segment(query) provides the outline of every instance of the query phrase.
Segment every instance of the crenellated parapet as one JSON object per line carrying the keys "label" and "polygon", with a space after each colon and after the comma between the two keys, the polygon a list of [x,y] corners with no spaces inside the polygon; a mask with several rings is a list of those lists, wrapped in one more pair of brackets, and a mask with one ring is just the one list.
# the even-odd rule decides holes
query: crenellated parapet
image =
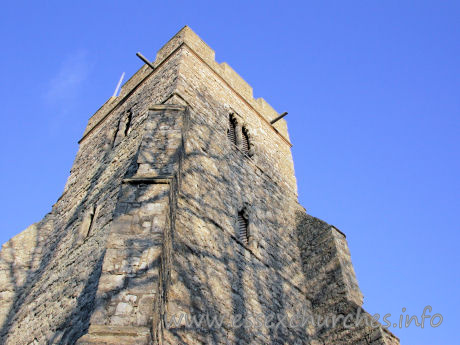
{"label": "crenellated parapet", "polygon": [[[286,143],[290,145],[286,121],[282,119],[272,126],[269,122],[278,116],[279,114],[271,105],[262,98],[253,98],[253,88],[236,72],[226,62],[218,63],[215,59],[215,52],[195,33],[187,26],[185,26],[159,50],[153,63],[155,69],[159,68],[177,51],[184,46],[203,61],[213,72],[219,78],[220,78],[237,94],[263,119],[267,126],[271,127],[283,137]],[[155,72],[148,66],[144,64],[122,87],[118,97],[112,97],[92,116],[84,133],[83,138],[100,122],[129,95],[148,77]]]}

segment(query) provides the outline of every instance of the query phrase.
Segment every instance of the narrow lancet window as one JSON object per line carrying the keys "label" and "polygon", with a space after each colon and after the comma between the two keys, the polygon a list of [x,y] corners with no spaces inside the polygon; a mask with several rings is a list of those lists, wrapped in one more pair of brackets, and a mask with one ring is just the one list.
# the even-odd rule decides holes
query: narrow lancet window
{"label": "narrow lancet window", "polygon": [[93,225],[96,212],[96,208],[94,206],[90,206],[89,210],[86,212],[84,216],[78,232],[77,244],[82,244],[90,234]]}
{"label": "narrow lancet window", "polygon": [[229,139],[232,143],[236,145],[236,120],[232,114],[230,114],[229,117],[229,127],[227,133],[227,135]]}
{"label": "narrow lancet window", "polygon": [[117,146],[126,136],[128,136],[131,130],[132,115],[132,111],[130,109],[128,112],[124,114],[122,118],[119,121],[117,130],[115,133],[114,140],[112,146],[113,147]]}
{"label": "narrow lancet window", "polygon": [[244,209],[239,212],[238,213],[238,234],[240,241],[246,245],[248,245],[249,241],[248,224],[247,214],[245,210],[246,209]]}
{"label": "narrow lancet window", "polygon": [[244,126],[242,129],[242,138],[241,149],[245,154],[249,155],[250,149],[250,145],[248,132],[246,128]]}
{"label": "narrow lancet window", "polygon": [[124,131],[124,135],[127,136],[129,133],[131,128],[132,114],[131,110],[127,112],[125,127]]}

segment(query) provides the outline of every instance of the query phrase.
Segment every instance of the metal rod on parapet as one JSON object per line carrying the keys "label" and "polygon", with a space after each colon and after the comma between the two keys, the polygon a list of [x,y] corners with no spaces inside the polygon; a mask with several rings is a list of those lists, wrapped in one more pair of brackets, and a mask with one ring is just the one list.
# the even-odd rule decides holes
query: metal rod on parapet
{"label": "metal rod on parapet", "polygon": [[116,97],[120,88],[120,87],[125,75],[125,72],[123,72],[119,81],[114,92],[114,93],[112,97]]}
{"label": "metal rod on parapet", "polygon": [[137,52],[136,55],[145,63],[154,70],[155,68],[151,62],[139,52]]}
{"label": "metal rod on parapet", "polygon": [[283,113],[274,119],[270,121],[270,125],[271,123],[272,125],[281,119],[289,113],[287,112],[285,112]]}

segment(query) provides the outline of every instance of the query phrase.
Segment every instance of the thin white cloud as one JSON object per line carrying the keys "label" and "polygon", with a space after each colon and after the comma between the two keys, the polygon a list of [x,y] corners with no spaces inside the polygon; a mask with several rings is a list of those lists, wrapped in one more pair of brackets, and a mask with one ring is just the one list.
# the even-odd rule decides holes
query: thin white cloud
{"label": "thin white cloud", "polygon": [[63,61],[56,75],[48,83],[44,95],[44,99],[49,106],[59,108],[61,113],[66,113],[72,106],[77,99],[83,83],[88,77],[91,68],[91,64],[86,51],[78,51],[67,58]]}

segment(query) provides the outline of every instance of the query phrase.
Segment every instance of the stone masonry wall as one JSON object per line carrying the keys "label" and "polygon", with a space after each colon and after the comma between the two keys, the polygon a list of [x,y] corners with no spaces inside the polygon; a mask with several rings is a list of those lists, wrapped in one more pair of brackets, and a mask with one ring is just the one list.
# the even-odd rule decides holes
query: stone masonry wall
{"label": "stone masonry wall", "polygon": [[[306,213],[298,203],[290,170],[292,163],[289,146],[258,117],[251,108],[186,45],[181,48],[184,59],[180,65],[177,93],[190,108],[191,125],[185,145],[185,157],[178,197],[174,234],[171,279],[167,292],[164,323],[169,326],[164,332],[164,344],[221,343],[257,344],[262,343],[313,343],[327,339],[326,343],[335,344],[341,333],[338,327],[330,331],[331,336],[324,338],[325,330],[320,327],[276,328],[233,327],[232,320],[240,316],[244,319],[254,321],[257,316],[268,317],[272,315],[277,319],[289,318],[304,311],[323,315],[335,311],[340,312],[343,308],[334,309],[336,302],[343,302],[350,310],[350,305],[361,306],[362,298],[351,263],[348,247],[343,234],[333,228],[330,234],[329,247],[320,251],[323,262],[330,259],[336,267],[334,273],[305,260],[305,250],[324,245],[321,236],[307,241],[302,222],[296,215]],[[237,120],[249,130],[251,143],[255,147],[250,158],[226,138],[229,112],[237,115]],[[171,318],[180,316],[199,317],[206,315],[222,317],[223,326],[210,329],[205,327],[191,328],[186,324],[171,328]],[[249,215],[250,242],[247,246],[239,240],[236,215],[245,206]],[[354,334],[354,340],[343,336],[343,343],[350,344],[367,339],[369,328],[364,327],[360,332],[356,327],[348,333]],[[328,307],[322,309],[317,306],[317,294],[321,292],[330,297]],[[380,341],[390,333],[378,328]],[[325,280],[329,285],[320,285]]]}
{"label": "stone masonry wall", "polygon": [[[298,244],[301,249],[303,270],[306,281],[307,294],[312,303],[312,311],[313,315],[322,317],[321,325],[317,327],[315,335],[313,339],[321,344],[345,345],[350,344],[383,345],[399,345],[399,340],[391,333],[374,320],[371,316],[361,308],[363,299],[357,283],[345,237],[339,230],[323,221],[299,211],[296,216],[297,220]],[[333,316],[337,320],[334,325]]]}
{"label": "stone masonry wall", "polygon": [[154,316],[154,306],[158,293],[162,258],[165,244],[165,234],[170,226],[170,183],[178,168],[179,155],[182,145],[182,129],[185,117],[185,108],[173,105],[155,105],[149,109],[147,118],[143,125],[143,137],[136,156],[137,168],[133,175],[125,178],[114,215],[114,219],[109,231],[107,246],[97,293],[97,306],[91,318],[91,324],[88,334],[78,340],[79,345],[108,343],[145,344],[149,342],[151,335],[150,329]]}
{"label": "stone masonry wall", "polygon": [[[295,220],[290,216],[298,205],[294,194],[281,188],[266,175],[246,156],[227,139],[225,126],[217,126],[214,122],[227,120],[226,112],[219,118],[214,107],[198,112],[194,109],[202,107],[198,103],[206,100],[197,98],[185,99],[191,102],[190,109],[191,124],[186,143],[184,164],[180,174],[181,183],[179,188],[173,242],[171,276],[167,292],[164,323],[169,325],[164,330],[164,344],[269,344],[273,343],[306,344],[309,330],[305,329],[262,328],[258,331],[233,326],[231,320],[240,317],[255,322],[256,317],[271,317],[282,318],[309,308],[309,301],[305,298],[299,252],[296,246]],[[182,315],[189,317],[215,316],[223,319],[223,326],[210,329],[205,326],[201,328],[171,325],[171,318],[178,318]],[[236,215],[243,206],[247,208],[249,216],[249,232],[252,239],[246,247],[240,240],[237,233]]]}
{"label": "stone masonry wall", "polygon": [[239,124],[247,128],[253,153],[252,161],[265,173],[292,193],[297,194],[297,188],[291,151],[289,142],[256,111],[246,99],[232,90],[222,78],[218,75],[191,50],[186,45],[182,49],[184,57],[183,62],[180,66],[180,71],[178,80],[177,91],[188,103],[195,99],[204,101],[194,105],[197,112],[211,112],[208,116],[214,123],[225,131],[228,127],[228,115],[233,112]]}

